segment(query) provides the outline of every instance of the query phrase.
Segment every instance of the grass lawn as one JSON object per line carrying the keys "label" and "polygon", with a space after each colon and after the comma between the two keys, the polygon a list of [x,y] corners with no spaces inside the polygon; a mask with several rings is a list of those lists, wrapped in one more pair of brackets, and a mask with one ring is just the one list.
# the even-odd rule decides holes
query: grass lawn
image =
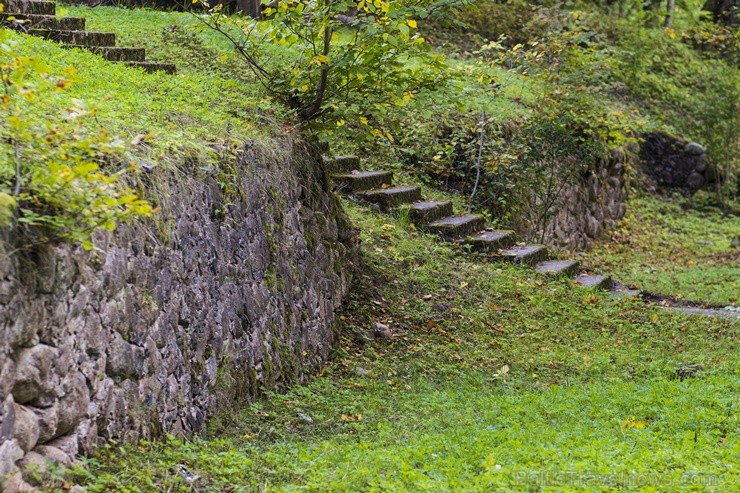
{"label": "grass lawn", "polygon": [[629,214],[612,234],[610,239],[588,254],[588,262],[599,269],[613,273],[616,278],[627,284],[635,284],[645,290],[686,300],[720,306],[740,304],[740,249],[731,246],[732,237],[740,235],[740,215],[724,217],[719,209],[710,205],[711,196],[700,194],[692,199],[661,200],[654,198],[645,198],[632,201]]}
{"label": "grass lawn", "polygon": [[[633,300],[614,301],[604,294],[583,290],[564,280],[549,280],[523,269],[476,260],[413,230],[403,221],[348,204],[353,220],[361,226],[368,267],[342,321],[343,342],[323,374],[283,395],[273,394],[246,408],[229,410],[211,421],[207,436],[188,442],[142,443],[137,446],[110,446],[91,462],[80,480],[93,491],[191,491],[172,468],[181,463],[197,476],[198,491],[729,491],[740,479],[736,461],[740,453],[738,322],[713,318],[691,317],[645,306]],[[376,321],[390,326],[394,339],[371,341],[364,338]]]}

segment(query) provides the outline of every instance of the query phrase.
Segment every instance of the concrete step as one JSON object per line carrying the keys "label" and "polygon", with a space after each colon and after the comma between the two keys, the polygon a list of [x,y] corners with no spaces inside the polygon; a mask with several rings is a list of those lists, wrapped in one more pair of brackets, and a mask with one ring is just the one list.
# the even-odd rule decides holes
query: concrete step
{"label": "concrete step", "polygon": [[516,243],[516,236],[514,232],[510,230],[495,230],[493,231],[486,231],[476,235],[467,237],[465,240],[465,244],[471,245],[474,250],[478,251],[494,253],[512,246]]}
{"label": "concrete step", "polygon": [[424,229],[432,233],[439,234],[449,240],[455,240],[463,238],[471,234],[481,230],[485,227],[485,220],[482,216],[476,215],[466,215],[460,216],[455,215],[446,217],[426,225]]}
{"label": "concrete step", "polygon": [[350,155],[346,156],[342,155],[337,155],[335,156],[325,156],[323,157],[326,168],[331,173],[343,174],[344,173],[350,173],[353,171],[359,171],[361,166],[359,157]]}
{"label": "concrete step", "polygon": [[32,29],[69,30],[85,30],[85,19],[80,17],[71,17],[57,18],[53,15],[23,14],[15,14],[4,12],[0,14],[0,22],[7,22],[9,27],[13,28]]}
{"label": "concrete step", "polygon": [[116,37],[115,33],[108,33],[84,31],[50,30],[52,29],[31,29],[29,33],[49,40],[72,45],[92,46],[99,47],[110,47],[115,46],[116,41]]}
{"label": "concrete step", "polygon": [[411,203],[421,199],[421,191],[419,187],[394,187],[390,188],[373,190],[358,193],[357,196],[362,199],[379,205],[382,210],[386,210],[397,207],[403,204]]}
{"label": "concrete step", "polygon": [[559,275],[571,277],[578,273],[579,266],[579,262],[574,260],[555,260],[551,261],[545,261],[536,265],[535,270],[540,273],[555,276]]}
{"label": "concrete step", "polygon": [[515,264],[522,265],[535,265],[546,260],[548,256],[547,247],[543,245],[533,244],[529,244],[527,245],[518,245],[501,251],[499,255],[503,259]]}
{"label": "concrete step", "polygon": [[612,280],[610,276],[606,275],[597,275],[581,274],[574,278],[573,282],[578,285],[585,288],[610,289],[612,285]]}
{"label": "concrete step", "polygon": [[109,61],[140,62],[145,62],[145,48],[117,47],[102,47],[92,46],[70,45],[64,45],[65,48],[75,48],[84,49],[93,53],[101,56]]}
{"label": "concrete step", "polygon": [[125,61],[125,65],[135,68],[140,68],[149,73],[160,72],[164,72],[168,74],[176,74],[177,69],[175,64],[167,63],[152,62],[142,61]]}
{"label": "concrete step", "polygon": [[453,204],[449,201],[421,201],[412,203],[408,208],[411,221],[417,225],[426,225],[442,218],[452,216],[453,214]]}
{"label": "concrete step", "polygon": [[335,181],[336,187],[340,192],[349,193],[378,189],[384,186],[388,186],[392,183],[393,177],[392,173],[380,171],[359,171],[350,173],[336,174],[332,175],[333,180]]}
{"label": "concrete step", "polygon": [[26,14],[47,15],[54,16],[56,11],[55,3],[47,1],[15,0],[3,0],[4,10],[5,13],[19,13]]}

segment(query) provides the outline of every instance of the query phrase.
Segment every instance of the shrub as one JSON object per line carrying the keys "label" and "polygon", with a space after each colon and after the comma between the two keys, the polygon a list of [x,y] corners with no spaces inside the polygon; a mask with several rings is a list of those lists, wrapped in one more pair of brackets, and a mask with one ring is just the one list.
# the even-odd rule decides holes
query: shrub
{"label": "shrub", "polygon": [[2,77],[0,136],[4,144],[0,153],[0,228],[12,228],[29,244],[65,239],[79,242],[87,249],[92,248],[91,235],[98,228],[114,231],[118,222],[136,216],[149,216],[152,211],[148,203],[123,184],[123,178],[136,168],[126,164],[123,141],[108,134],[104,128],[94,129],[96,111],[81,100],[73,100],[75,104],[62,115],[48,115],[43,112],[40,102],[57,92],[68,90],[75,77],[75,71],[70,67],[63,76],[51,76],[49,67],[38,58],[18,56],[8,31],[0,30],[0,73]]}

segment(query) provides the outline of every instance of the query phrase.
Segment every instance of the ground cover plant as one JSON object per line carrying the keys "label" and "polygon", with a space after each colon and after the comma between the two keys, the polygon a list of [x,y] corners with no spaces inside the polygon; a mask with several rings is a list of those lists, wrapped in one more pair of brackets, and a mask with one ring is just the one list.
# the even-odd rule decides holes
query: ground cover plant
{"label": "ground cover plant", "polygon": [[632,200],[629,214],[605,242],[587,255],[590,262],[596,268],[607,270],[623,282],[636,285],[648,291],[690,301],[717,306],[738,306],[740,291],[740,250],[732,244],[734,239],[740,231],[740,218],[736,215],[725,216],[711,196],[705,193],[692,198],[652,198],[648,197]]}
{"label": "ground cover plant", "polygon": [[[550,280],[514,267],[478,261],[415,231],[404,219],[372,215],[364,208],[348,205],[353,219],[362,228],[368,266],[363,292],[356,294],[342,321],[343,344],[328,367],[310,383],[282,395],[270,394],[258,403],[213,420],[205,438],[123,446],[111,445],[88,463],[89,471],[79,478],[92,490],[152,491],[165,489],[211,491],[462,491],[724,491],[738,480],[733,458],[738,454],[738,324],[728,320],[689,317],[631,300],[614,301],[604,294],[582,290],[565,280]],[[393,339],[369,341],[375,322],[391,327]],[[191,485],[176,471],[179,463],[199,478]]]}

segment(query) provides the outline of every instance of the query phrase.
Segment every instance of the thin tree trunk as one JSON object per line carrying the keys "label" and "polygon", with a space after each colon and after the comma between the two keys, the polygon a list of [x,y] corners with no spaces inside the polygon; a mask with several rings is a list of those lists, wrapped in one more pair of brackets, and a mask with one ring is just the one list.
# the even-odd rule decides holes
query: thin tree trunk
{"label": "thin tree trunk", "polygon": [[242,12],[252,18],[256,19],[260,18],[262,14],[261,9],[261,0],[237,0],[237,4],[238,10]]}
{"label": "thin tree trunk", "polygon": [[664,24],[664,28],[669,28],[672,26],[673,16],[675,9],[675,0],[667,0],[667,10],[665,19]]}

